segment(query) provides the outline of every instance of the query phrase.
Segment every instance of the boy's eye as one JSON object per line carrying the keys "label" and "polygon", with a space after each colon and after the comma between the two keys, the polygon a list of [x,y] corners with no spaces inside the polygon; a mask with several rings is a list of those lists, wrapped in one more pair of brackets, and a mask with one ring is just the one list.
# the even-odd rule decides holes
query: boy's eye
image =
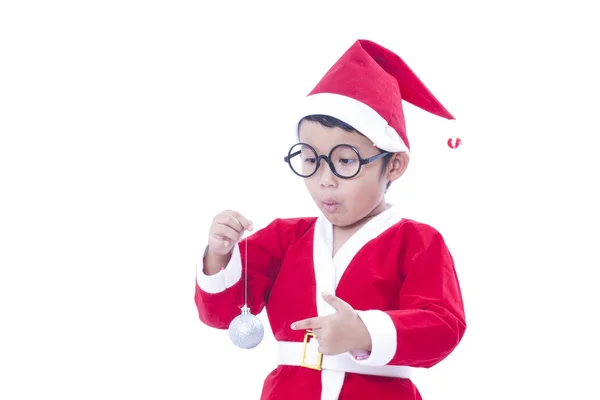
{"label": "boy's eye", "polygon": [[352,158],[339,158],[338,160],[338,164],[342,166],[350,166],[356,163],[357,161],[358,160],[354,157]]}
{"label": "boy's eye", "polygon": [[315,163],[316,161],[316,159],[315,158],[305,157],[305,162],[310,163]]}

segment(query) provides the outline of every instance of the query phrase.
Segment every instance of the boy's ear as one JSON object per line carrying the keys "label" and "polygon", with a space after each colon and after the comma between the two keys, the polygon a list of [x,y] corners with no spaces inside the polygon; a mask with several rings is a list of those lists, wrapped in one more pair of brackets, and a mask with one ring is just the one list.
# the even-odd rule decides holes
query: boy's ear
{"label": "boy's ear", "polygon": [[394,153],[388,165],[387,178],[391,182],[396,180],[402,176],[406,170],[408,166],[410,159],[408,154],[404,152],[399,153]]}

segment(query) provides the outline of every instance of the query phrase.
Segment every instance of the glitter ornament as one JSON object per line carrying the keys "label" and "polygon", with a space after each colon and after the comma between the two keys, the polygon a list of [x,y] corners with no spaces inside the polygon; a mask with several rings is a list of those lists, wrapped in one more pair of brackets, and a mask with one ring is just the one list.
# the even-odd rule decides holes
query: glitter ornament
{"label": "glitter ornament", "polygon": [[241,308],[241,314],[232,320],[228,330],[229,336],[234,345],[242,349],[251,349],[257,346],[262,342],[264,335],[264,327],[261,320],[250,312],[250,309],[247,305],[247,262],[248,258],[247,254],[248,248],[248,244],[246,241],[245,248],[245,263],[244,292],[245,300],[244,304]]}
{"label": "glitter ornament", "polygon": [[260,319],[250,313],[250,310],[245,304],[242,308],[241,315],[237,316],[231,323],[229,327],[229,336],[231,341],[238,347],[242,349],[252,349],[260,344],[264,336],[264,327]]}
{"label": "glitter ornament", "polygon": [[448,146],[453,149],[455,149],[459,147],[462,143],[462,140],[459,138],[449,138],[447,142]]}

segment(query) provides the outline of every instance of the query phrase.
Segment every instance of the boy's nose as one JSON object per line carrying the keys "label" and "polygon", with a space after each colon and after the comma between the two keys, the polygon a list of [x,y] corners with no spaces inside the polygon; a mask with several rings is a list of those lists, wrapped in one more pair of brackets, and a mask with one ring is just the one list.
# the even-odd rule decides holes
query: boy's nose
{"label": "boy's nose", "polygon": [[321,164],[318,172],[320,185],[323,187],[337,186],[337,177],[333,173],[329,164],[325,159],[320,160]]}

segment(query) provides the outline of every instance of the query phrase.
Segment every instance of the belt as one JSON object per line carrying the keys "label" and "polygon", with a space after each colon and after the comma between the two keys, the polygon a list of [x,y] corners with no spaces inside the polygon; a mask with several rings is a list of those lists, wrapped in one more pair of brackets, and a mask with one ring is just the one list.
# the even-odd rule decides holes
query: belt
{"label": "belt", "polygon": [[360,374],[409,379],[412,375],[412,367],[402,366],[371,366],[357,363],[349,353],[341,354],[333,356],[323,355],[317,351],[318,345],[317,340],[307,341],[310,332],[305,335],[305,342],[296,342],[278,341],[276,361],[277,365],[299,366],[316,370],[329,370]]}

